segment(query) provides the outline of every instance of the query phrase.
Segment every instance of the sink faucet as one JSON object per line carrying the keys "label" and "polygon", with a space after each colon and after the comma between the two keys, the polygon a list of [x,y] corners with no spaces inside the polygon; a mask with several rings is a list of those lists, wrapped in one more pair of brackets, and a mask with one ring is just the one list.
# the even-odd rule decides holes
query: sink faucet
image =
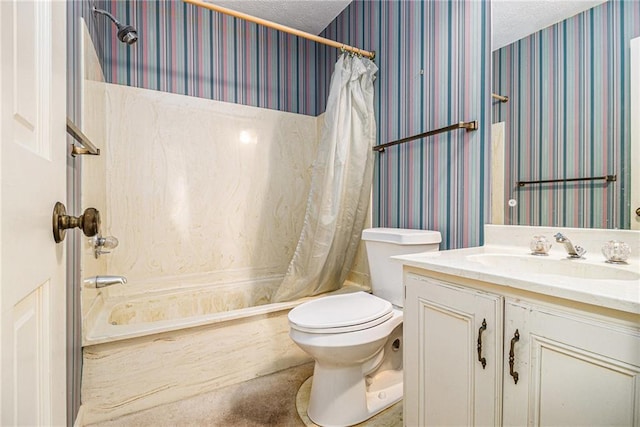
{"label": "sink faucet", "polygon": [[128,282],[124,276],[94,276],[84,279],[84,283],[85,283],[87,287],[94,288],[101,288],[112,285],[117,284],[125,284]]}
{"label": "sink faucet", "polygon": [[586,252],[586,250],[580,246],[574,244],[565,236],[561,232],[554,235],[556,242],[563,244],[570,258],[581,258]]}

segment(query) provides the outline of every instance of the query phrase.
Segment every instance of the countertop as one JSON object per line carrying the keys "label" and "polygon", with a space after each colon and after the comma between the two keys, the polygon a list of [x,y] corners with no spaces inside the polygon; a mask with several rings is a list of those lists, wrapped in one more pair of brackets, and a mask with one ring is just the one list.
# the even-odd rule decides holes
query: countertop
{"label": "countertop", "polygon": [[[639,236],[638,232],[616,231],[616,238],[625,238],[632,241],[632,255],[636,255],[627,260],[627,265],[608,264],[598,250],[592,249],[584,259],[568,259],[565,250],[555,243],[548,255],[542,260],[529,253],[528,240],[521,245],[515,246],[504,244],[504,240],[513,241],[514,236],[527,236],[543,230],[537,227],[489,226],[493,228],[486,236],[493,241],[479,247],[398,256],[392,257],[405,265],[440,273],[491,283],[496,285],[599,306],[636,314],[640,313],[640,279],[636,278],[628,279],[640,273],[640,260],[637,249],[633,254]],[[534,263],[541,264],[543,268],[522,270],[518,265],[530,259]],[[580,242],[581,229],[568,229],[556,228],[570,236],[576,236],[576,242]],[[544,268],[545,265],[553,265],[557,271],[564,271],[564,267],[573,271],[573,276],[554,274],[553,269]],[[494,265],[487,265],[477,261],[483,257],[493,257]],[[594,267],[603,278],[594,279],[588,271]],[[608,277],[609,271],[614,275],[627,276],[622,279],[613,279]]]}

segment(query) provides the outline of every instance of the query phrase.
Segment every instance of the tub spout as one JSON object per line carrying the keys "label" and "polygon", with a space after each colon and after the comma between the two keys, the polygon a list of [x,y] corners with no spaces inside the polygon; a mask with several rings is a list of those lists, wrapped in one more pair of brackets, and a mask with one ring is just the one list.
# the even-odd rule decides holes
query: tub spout
{"label": "tub spout", "polygon": [[112,285],[117,284],[127,284],[127,279],[123,276],[95,276],[84,279],[85,286],[92,288],[101,288]]}

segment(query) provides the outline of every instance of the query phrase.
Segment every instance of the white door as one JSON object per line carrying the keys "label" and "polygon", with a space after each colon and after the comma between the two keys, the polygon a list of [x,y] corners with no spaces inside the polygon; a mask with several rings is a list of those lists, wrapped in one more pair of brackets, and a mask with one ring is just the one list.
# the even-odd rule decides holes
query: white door
{"label": "white door", "polygon": [[0,425],[66,425],[65,284],[65,257],[64,244],[55,244],[52,234],[52,210],[56,201],[66,202],[66,73],[66,27],[65,2],[0,0],[0,311]]}
{"label": "white door", "polygon": [[404,310],[404,368],[411,375],[405,375],[404,421],[407,426],[488,426],[500,425],[501,416],[502,356],[502,297],[484,292],[460,287],[413,274],[407,273],[405,277],[406,291]]}
{"label": "white door", "polygon": [[[508,299],[505,304],[505,357],[503,397],[503,426],[640,426],[640,329],[631,325],[624,325],[531,304],[524,301]],[[513,347],[513,358],[509,360],[509,353]],[[514,339],[516,329],[519,337]]]}

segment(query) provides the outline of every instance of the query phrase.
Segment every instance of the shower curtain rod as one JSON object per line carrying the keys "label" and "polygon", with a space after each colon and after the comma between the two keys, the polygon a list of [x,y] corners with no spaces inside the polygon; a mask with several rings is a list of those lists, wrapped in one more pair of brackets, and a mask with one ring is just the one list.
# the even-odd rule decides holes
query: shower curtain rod
{"label": "shower curtain rod", "polygon": [[368,57],[372,60],[375,58],[375,52],[371,52],[364,50],[322,37],[305,32],[260,18],[200,0],[183,0],[184,2],[215,11],[251,22],[291,34],[320,43],[354,53],[360,55]]}

